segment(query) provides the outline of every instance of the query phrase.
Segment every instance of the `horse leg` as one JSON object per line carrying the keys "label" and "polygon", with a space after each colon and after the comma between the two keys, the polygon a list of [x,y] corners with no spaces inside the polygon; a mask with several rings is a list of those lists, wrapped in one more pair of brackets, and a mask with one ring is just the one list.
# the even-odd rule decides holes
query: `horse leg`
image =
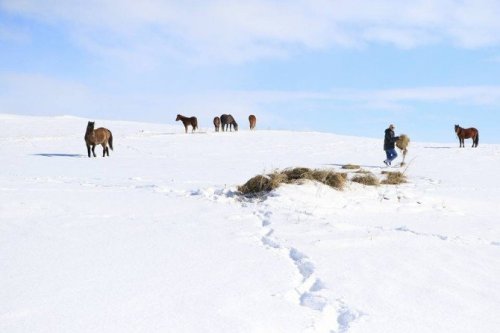
{"label": "horse leg", "polygon": [[92,145],[92,152],[94,157],[96,157],[95,149],[96,145],[94,145],[96,144]]}
{"label": "horse leg", "polygon": [[89,159],[91,156],[91,148],[89,144],[86,144],[88,155]]}

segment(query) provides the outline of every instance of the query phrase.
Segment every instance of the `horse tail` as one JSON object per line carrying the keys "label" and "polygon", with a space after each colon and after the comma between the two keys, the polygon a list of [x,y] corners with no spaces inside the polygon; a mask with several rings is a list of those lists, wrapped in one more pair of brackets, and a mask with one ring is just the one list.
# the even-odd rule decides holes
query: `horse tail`
{"label": "horse tail", "polygon": [[111,131],[109,131],[109,137],[108,142],[111,149],[112,151],[113,149],[113,137]]}
{"label": "horse tail", "polygon": [[476,134],[474,141],[474,144],[476,148],[478,146],[479,138],[479,131],[477,131]]}

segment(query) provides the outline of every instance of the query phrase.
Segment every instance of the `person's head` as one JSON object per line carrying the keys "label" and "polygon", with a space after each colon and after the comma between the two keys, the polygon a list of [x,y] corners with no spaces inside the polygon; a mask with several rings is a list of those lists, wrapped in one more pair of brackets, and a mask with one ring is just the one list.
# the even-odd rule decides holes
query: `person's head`
{"label": "person's head", "polygon": [[394,130],[395,128],[396,127],[392,124],[390,124],[389,127],[389,129]]}

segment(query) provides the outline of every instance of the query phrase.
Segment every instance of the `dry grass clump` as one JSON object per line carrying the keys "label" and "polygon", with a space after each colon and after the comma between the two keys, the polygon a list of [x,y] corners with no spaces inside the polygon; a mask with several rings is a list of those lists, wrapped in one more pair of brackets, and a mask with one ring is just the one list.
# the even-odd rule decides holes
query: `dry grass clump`
{"label": "dry grass clump", "polygon": [[303,167],[295,167],[297,168],[287,169],[283,170],[282,173],[285,174],[290,181],[295,180],[303,179],[305,174],[309,174],[311,171],[311,169]]}
{"label": "dry grass clump", "polygon": [[358,183],[369,186],[375,186],[379,185],[379,181],[377,177],[371,173],[366,173],[366,174],[354,176],[351,180]]}
{"label": "dry grass clump", "polygon": [[406,177],[402,172],[390,172],[384,171],[381,173],[386,175],[386,179],[382,180],[382,184],[396,185],[398,184],[405,183],[407,182]]}
{"label": "dry grass clump", "polygon": [[286,169],[280,172],[276,171],[270,174],[264,175],[258,175],[250,179],[243,185],[238,187],[238,191],[245,195],[250,194],[256,194],[268,192],[273,190],[280,186],[281,184],[298,183],[305,180],[311,180],[318,181],[335,188],[341,190],[343,189],[348,175],[344,173],[338,173],[332,170],[324,170],[304,168],[293,168],[291,169]]}
{"label": "dry grass clump", "polygon": [[309,173],[304,175],[305,179],[314,180],[322,183],[337,189],[341,191],[344,187],[347,179],[347,173],[338,173],[334,171],[330,170],[323,170],[317,169],[312,171]]}
{"label": "dry grass clump", "polygon": [[266,175],[258,175],[254,177],[249,180],[243,185],[238,187],[238,191],[244,194],[258,193],[263,192],[268,192],[273,190],[277,188],[282,182],[286,181],[286,175],[276,172]]}
{"label": "dry grass clump", "polygon": [[362,169],[356,171],[353,173],[360,174],[366,174],[371,173],[370,171]]}
{"label": "dry grass clump", "polygon": [[351,164],[345,164],[347,165],[343,165],[342,168],[343,169],[353,170],[356,169],[360,169],[360,166],[359,165]]}

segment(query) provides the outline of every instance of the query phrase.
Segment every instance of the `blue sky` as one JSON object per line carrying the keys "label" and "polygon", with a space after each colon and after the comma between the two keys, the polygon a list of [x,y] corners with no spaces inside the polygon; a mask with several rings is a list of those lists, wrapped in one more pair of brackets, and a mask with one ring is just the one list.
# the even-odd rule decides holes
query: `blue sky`
{"label": "blue sky", "polygon": [[257,114],[258,128],[326,131],[342,134],[381,137],[388,123],[395,123],[397,133],[405,133],[417,141],[455,142],[453,125],[474,126],[481,131],[481,142],[500,143],[498,131],[500,118],[500,21],[494,13],[500,13],[500,1],[482,0],[429,0],[411,1],[366,0],[214,1],[107,0],[103,1],[0,0],[0,113],[36,115],[73,115],[91,119],[117,119],[167,123],[173,123],[177,113],[198,116],[201,128],[210,128],[212,117],[229,112],[246,127],[248,114]]}

